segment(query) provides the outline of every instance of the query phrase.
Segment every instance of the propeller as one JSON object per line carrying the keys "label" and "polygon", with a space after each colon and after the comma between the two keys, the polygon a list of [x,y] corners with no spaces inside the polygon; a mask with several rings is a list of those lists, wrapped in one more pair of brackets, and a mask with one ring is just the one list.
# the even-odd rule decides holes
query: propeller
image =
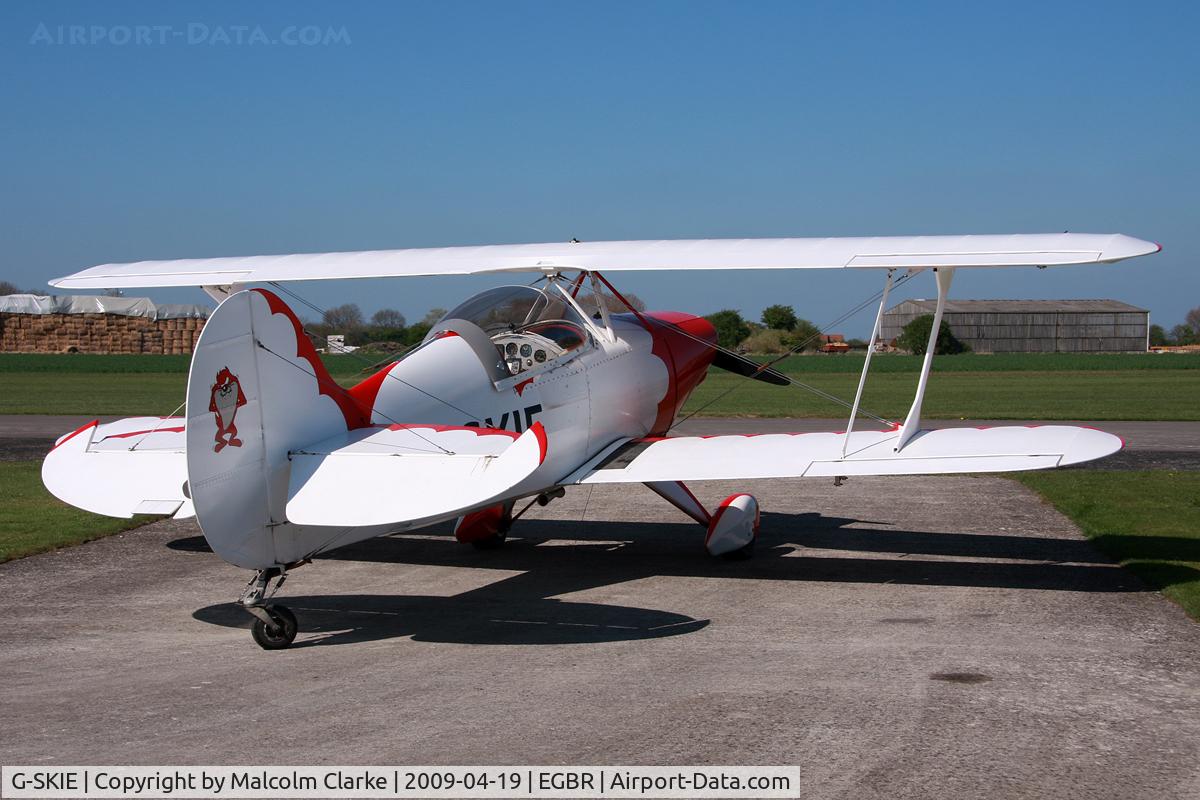
{"label": "propeller", "polygon": [[774,369],[766,366],[733,351],[717,347],[712,365],[736,374],[774,385],[785,386],[792,383],[786,376]]}
{"label": "propeller", "polygon": [[699,338],[675,323],[651,314],[642,318],[647,322],[668,328],[713,350],[714,354],[712,365],[741,376],[780,386],[786,386],[792,383],[791,379],[774,369],[708,340]]}

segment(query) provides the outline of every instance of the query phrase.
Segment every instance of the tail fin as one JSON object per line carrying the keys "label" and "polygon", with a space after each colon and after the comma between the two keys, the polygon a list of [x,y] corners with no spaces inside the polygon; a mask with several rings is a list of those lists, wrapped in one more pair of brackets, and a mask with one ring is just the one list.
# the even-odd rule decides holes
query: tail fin
{"label": "tail fin", "polygon": [[312,550],[318,537],[329,534],[286,526],[285,509],[288,493],[288,452],[297,448],[369,423],[368,415],[330,377],[292,310],[277,296],[263,289],[238,292],[223,301],[206,323],[195,349],[188,381],[186,440],[188,481],[197,519],[215,553],[238,566],[255,568],[291,563]]}

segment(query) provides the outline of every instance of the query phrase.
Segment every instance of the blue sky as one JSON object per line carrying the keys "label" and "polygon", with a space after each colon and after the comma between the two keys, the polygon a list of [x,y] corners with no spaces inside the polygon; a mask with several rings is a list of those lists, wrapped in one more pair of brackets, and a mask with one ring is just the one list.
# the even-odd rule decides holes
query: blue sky
{"label": "blue sky", "polygon": [[[1050,3],[654,2],[632,3],[5,3],[0,6],[0,278],[28,287],[96,263],[158,258],[579,239],[1059,231],[1122,232],[1164,243],[1164,253],[1127,264],[1094,268],[969,272],[956,280],[955,297],[1114,298],[1145,306],[1168,328],[1200,302],[1197,243],[1200,118],[1198,3]],[[701,312],[732,306],[751,317],[778,301],[821,324],[875,290],[878,275],[747,273],[623,276],[620,284],[658,307]],[[320,306],[357,301],[366,312],[394,306],[413,319],[497,281],[453,278],[293,285]],[[333,42],[287,45],[277,40],[329,31]],[[146,292],[165,301],[200,301],[200,291]],[[841,328],[851,336],[868,333],[867,313]],[[932,280],[921,277],[904,296],[932,295]],[[113,43],[147,28],[150,43]],[[83,26],[83,42],[71,44],[71,26]]]}

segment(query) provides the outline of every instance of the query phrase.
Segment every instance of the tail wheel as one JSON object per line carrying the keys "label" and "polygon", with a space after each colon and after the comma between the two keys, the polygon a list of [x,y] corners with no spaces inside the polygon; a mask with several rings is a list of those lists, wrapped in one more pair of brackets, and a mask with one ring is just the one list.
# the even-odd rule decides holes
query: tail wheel
{"label": "tail wheel", "polygon": [[267,613],[275,624],[270,626],[260,619],[255,618],[251,631],[254,639],[259,646],[266,650],[276,650],[288,648],[295,639],[298,630],[296,618],[292,611],[285,606],[275,605],[265,609]]}

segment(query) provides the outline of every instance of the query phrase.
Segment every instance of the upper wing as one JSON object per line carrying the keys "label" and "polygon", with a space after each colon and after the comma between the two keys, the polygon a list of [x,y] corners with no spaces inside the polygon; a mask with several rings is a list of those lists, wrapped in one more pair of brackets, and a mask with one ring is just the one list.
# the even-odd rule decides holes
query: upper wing
{"label": "upper wing", "polygon": [[50,282],[52,286],[67,289],[92,289],[181,286],[212,286],[276,281],[452,275],[534,271],[557,268],[614,271],[653,270],[802,269],[1042,266],[1112,262],[1159,251],[1160,246],[1122,234],[1033,234],[883,237],[662,240],[504,245],[173,260],[100,265]]}
{"label": "upper wing", "polygon": [[1072,426],[1046,425],[985,428],[955,428],[917,432],[899,453],[895,452],[898,430],[853,432],[847,444],[845,433],[766,434],[624,440],[609,447],[562,483],[618,483],[835,476],[904,475],[1016,471],[1064,466],[1100,458],[1121,449],[1121,438],[1095,429]]}

